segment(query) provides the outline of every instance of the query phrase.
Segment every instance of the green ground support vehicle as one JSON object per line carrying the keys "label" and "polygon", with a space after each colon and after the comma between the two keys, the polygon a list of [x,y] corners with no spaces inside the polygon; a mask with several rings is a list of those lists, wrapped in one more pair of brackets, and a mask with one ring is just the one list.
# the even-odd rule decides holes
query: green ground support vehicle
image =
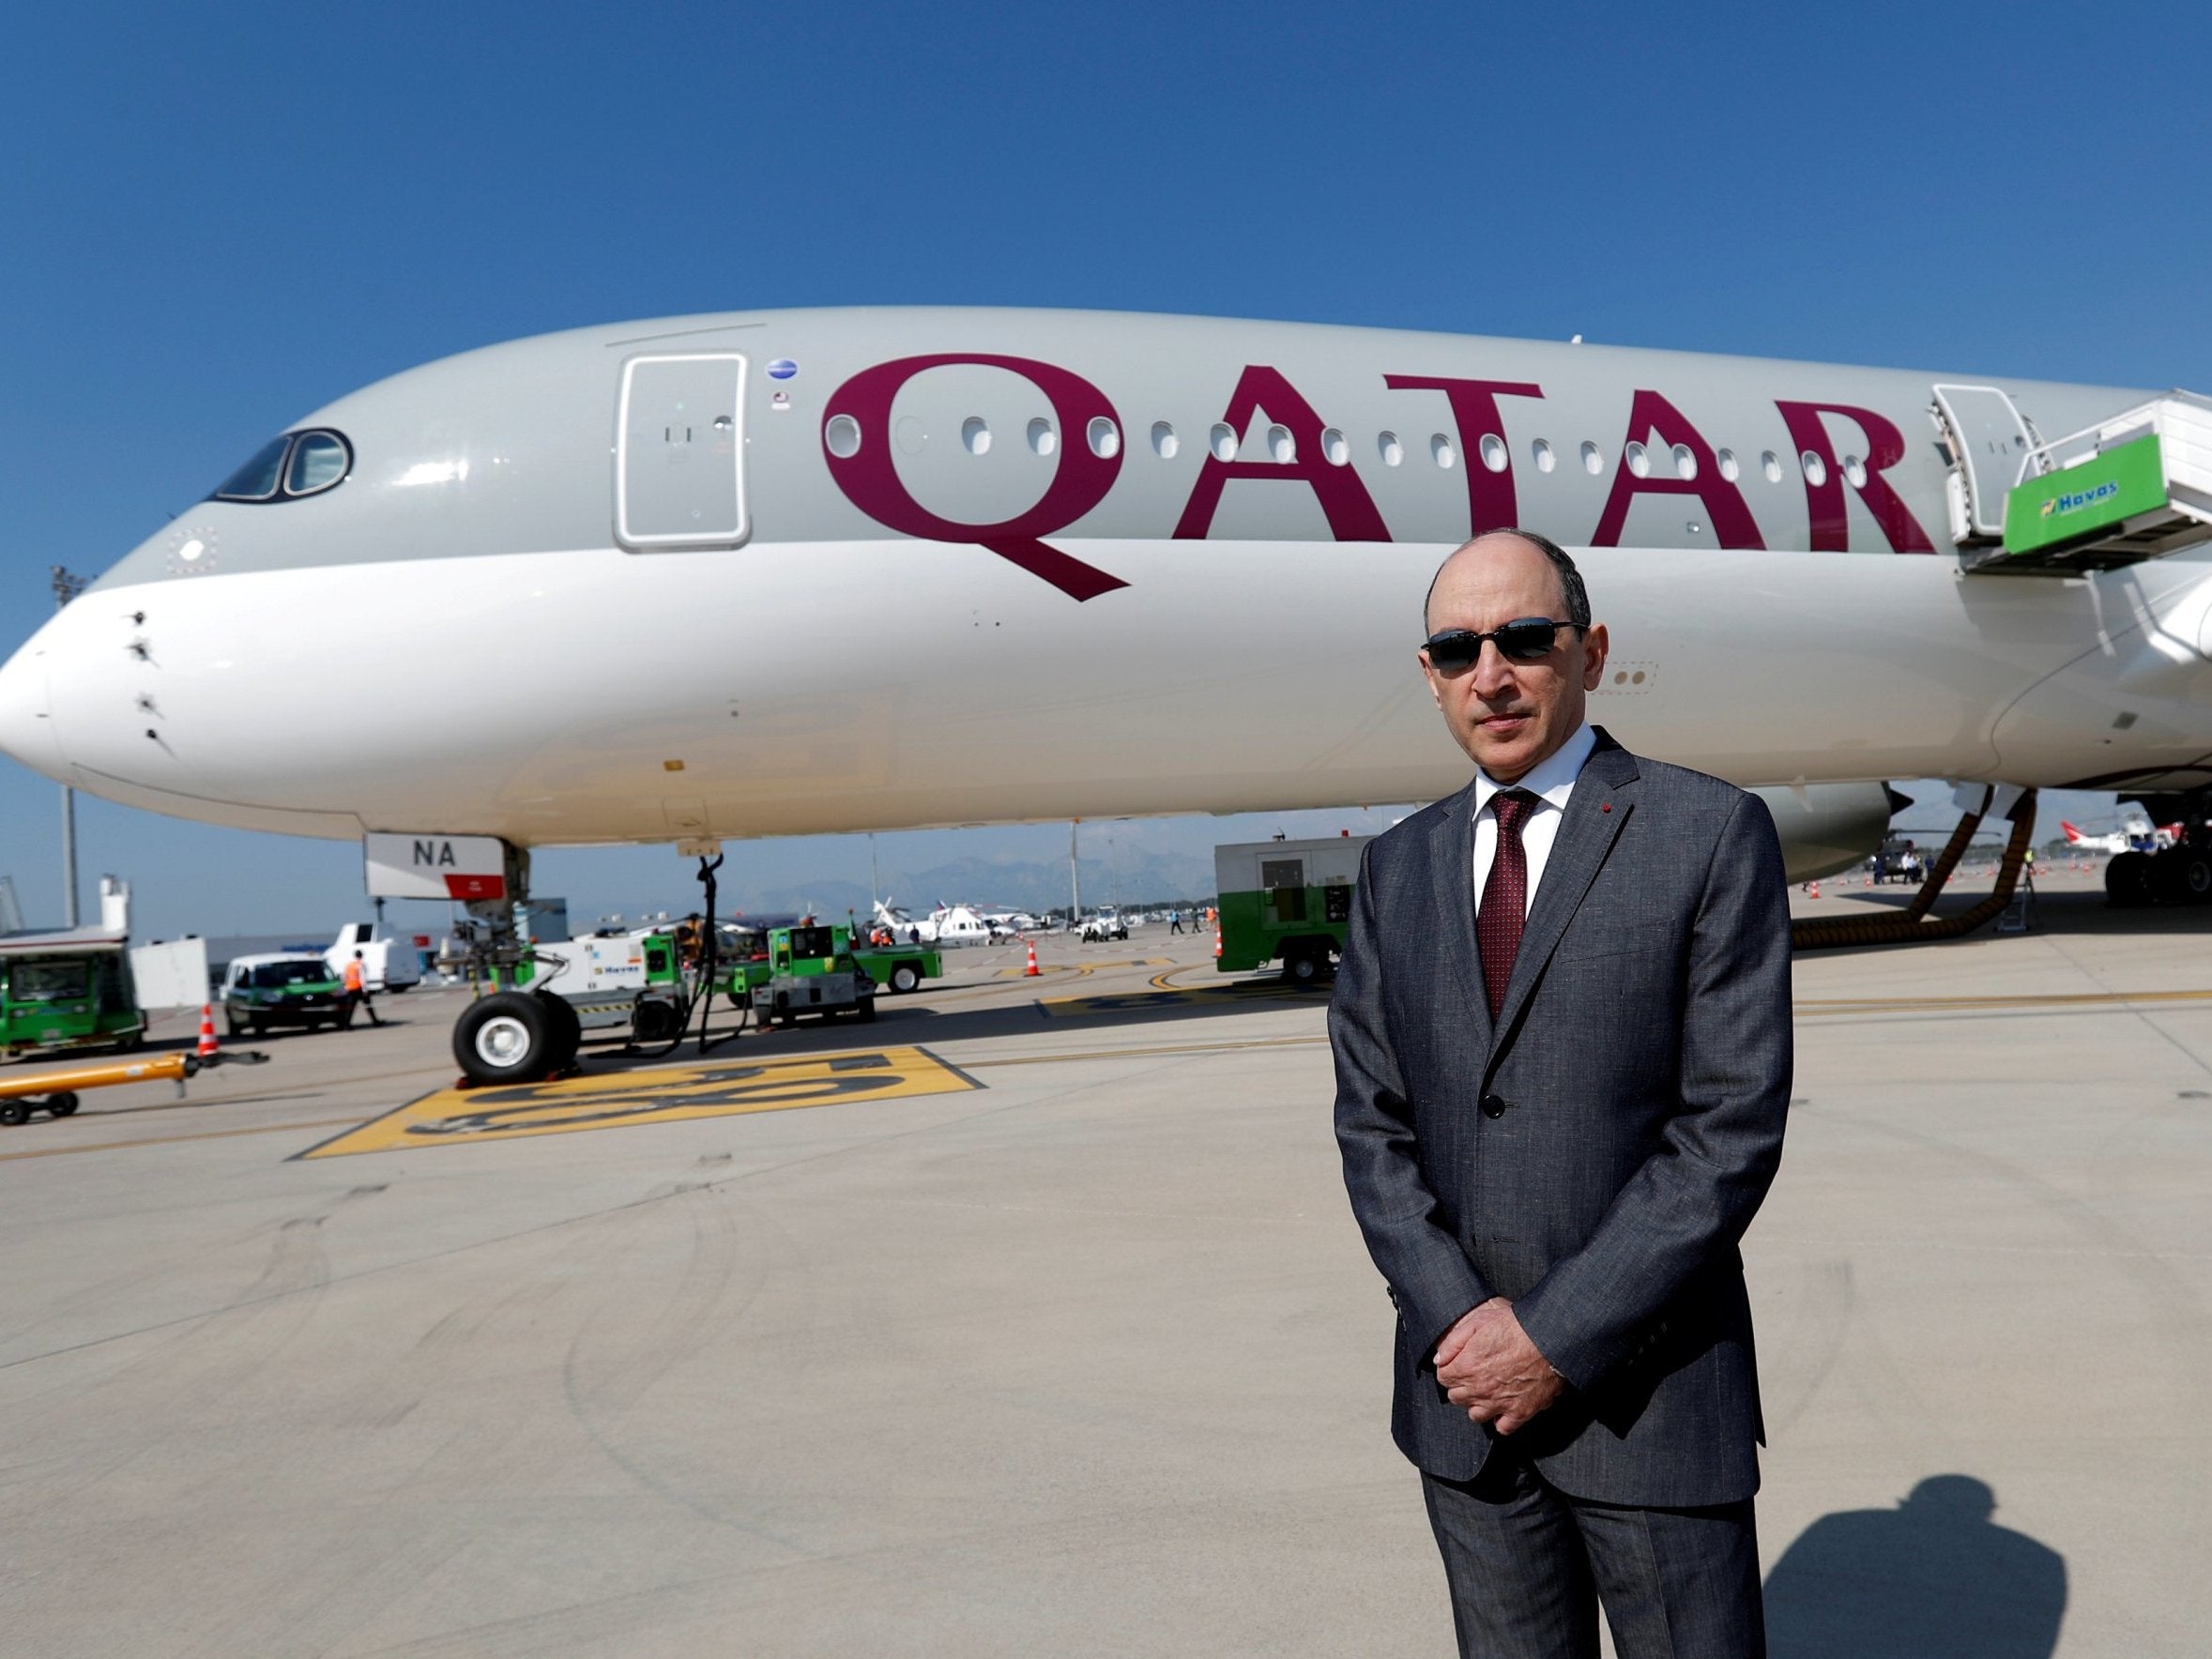
{"label": "green ground support vehicle", "polygon": [[849,953],[877,987],[901,995],[916,990],[923,981],[943,977],[942,955],[935,949],[914,945],[869,946],[853,946]]}
{"label": "green ground support vehicle", "polygon": [[1329,971],[1343,944],[1362,854],[1370,837],[1343,836],[1330,839],[1224,845],[1214,848],[1221,945],[1215,966],[1223,972],[1250,972],[1280,957],[1285,979],[1300,985],[1314,982]]}
{"label": "green ground support vehicle", "polygon": [[848,1012],[863,1022],[875,1018],[876,982],[854,957],[849,928],[838,924],[776,927],[767,933],[767,962],[742,965],[753,1011],[760,1025],[790,1026],[801,1017],[835,1018]]}
{"label": "green ground support vehicle", "polygon": [[343,984],[321,956],[298,951],[238,957],[227,966],[220,997],[228,1031],[233,1038],[247,1032],[258,1037],[273,1027],[295,1027],[312,1031],[340,1026],[347,1012]]}
{"label": "green ground support vehicle", "polygon": [[135,1048],[143,1040],[146,1020],[137,1005],[125,936],[101,929],[90,928],[49,933],[18,933],[0,936],[0,1055],[9,1056],[102,1047]]}

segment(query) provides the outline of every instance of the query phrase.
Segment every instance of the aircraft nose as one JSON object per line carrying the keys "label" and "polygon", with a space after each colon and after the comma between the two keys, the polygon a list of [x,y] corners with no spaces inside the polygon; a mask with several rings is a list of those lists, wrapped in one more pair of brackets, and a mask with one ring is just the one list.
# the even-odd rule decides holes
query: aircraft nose
{"label": "aircraft nose", "polygon": [[58,779],[63,774],[63,762],[48,699],[48,665],[41,643],[35,638],[0,667],[0,752],[35,770]]}

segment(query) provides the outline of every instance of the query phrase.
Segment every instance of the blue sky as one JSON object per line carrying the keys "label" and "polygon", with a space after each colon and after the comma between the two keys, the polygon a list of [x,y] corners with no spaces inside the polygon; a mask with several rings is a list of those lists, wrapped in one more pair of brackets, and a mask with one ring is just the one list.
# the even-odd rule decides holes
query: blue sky
{"label": "blue sky", "polygon": [[[2212,386],[2212,321],[2202,302],[2210,118],[2187,88],[2212,30],[2198,6],[1523,7],[778,6],[667,0],[655,6],[38,6],[11,16],[0,65],[0,651],[13,649],[49,608],[48,565],[96,571],[202,495],[267,435],[343,391],[412,364],[499,339],[627,317],[755,306],[865,302],[1089,305],[1594,340],[2128,384]],[[357,850],[203,829],[84,800],[84,863],[133,876],[148,931],[318,927],[358,906]],[[0,860],[38,919],[59,914],[54,787],[0,762]],[[558,854],[552,875],[587,907],[683,902],[689,875],[666,848]],[[964,856],[1060,857],[1065,831],[1044,827],[891,838],[910,868]],[[738,847],[733,868],[866,878],[864,841]],[[1193,850],[1222,837],[1210,820],[1124,831]],[[2165,91],[2140,77],[2144,46],[2185,74]]]}

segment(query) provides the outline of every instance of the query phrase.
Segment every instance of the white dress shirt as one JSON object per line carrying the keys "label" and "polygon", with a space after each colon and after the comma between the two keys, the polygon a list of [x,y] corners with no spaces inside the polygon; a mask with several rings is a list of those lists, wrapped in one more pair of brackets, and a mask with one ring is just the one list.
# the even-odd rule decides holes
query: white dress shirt
{"label": "white dress shirt", "polygon": [[1478,769],[1474,784],[1475,830],[1473,858],[1473,890],[1479,906],[1497,847],[1498,822],[1490,802],[1498,793],[1513,787],[1538,796],[1538,803],[1522,824],[1521,838],[1527,868],[1526,901],[1532,908],[1551,849],[1580,769],[1594,748],[1595,731],[1585,722],[1560,749],[1513,784],[1499,784]]}

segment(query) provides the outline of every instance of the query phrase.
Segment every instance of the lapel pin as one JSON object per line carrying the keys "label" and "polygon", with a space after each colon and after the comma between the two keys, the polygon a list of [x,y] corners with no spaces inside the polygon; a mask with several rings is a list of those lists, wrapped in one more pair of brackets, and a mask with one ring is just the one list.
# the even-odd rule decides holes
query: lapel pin
{"label": "lapel pin", "polygon": [[1601,813],[1609,814],[1611,810],[1611,804],[1609,802],[1601,803],[1600,809]]}

